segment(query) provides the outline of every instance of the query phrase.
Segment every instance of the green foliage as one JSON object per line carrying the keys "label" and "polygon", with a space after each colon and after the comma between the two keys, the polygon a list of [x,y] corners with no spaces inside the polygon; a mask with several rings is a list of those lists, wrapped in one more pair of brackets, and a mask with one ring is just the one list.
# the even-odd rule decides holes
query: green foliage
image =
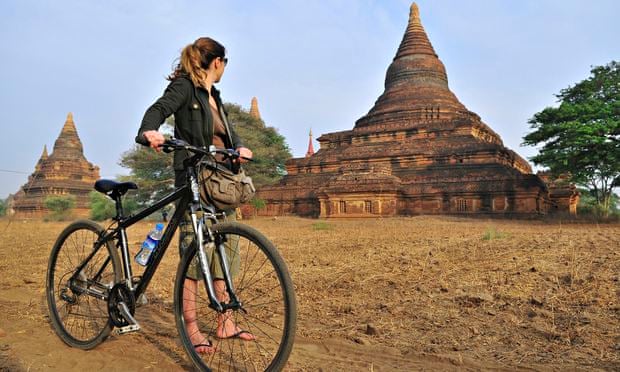
{"label": "green foliage", "polygon": [[534,115],[529,121],[533,130],[523,138],[525,145],[543,145],[538,154],[530,159],[536,164],[548,167],[553,175],[568,174],[572,182],[588,188],[593,194],[602,211],[610,213],[612,188],[620,186],[620,62],[613,61],[605,66],[593,67],[589,78],[563,90],[556,96],[560,103],[559,107],[549,107]]}
{"label": "green foliage", "polygon": [[130,169],[131,171],[129,176],[119,177],[123,181],[130,181],[134,182],[138,185],[139,189],[130,191],[131,195],[125,198],[124,206],[127,212],[131,202],[140,207],[144,207],[162,198],[174,189],[174,172],[172,162],[172,154],[167,154],[163,152],[158,152],[146,147],[137,144],[133,149],[124,153],[121,158],[120,165]]}
{"label": "green foliage", "polygon": [[509,238],[511,234],[501,232],[495,229],[495,227],[489,227],[485,232],[482,238],[482,240],[492,240],[496,239]]}
{"label": "green foliage", "polygon": [[75,207],[76,203],[75,196],[71,195],[67,195],[63,196],[50,196],[44,199],[44,206],[52,212],[46,216],[46,220],[63,221],[71,218],[71,210]]}
{"label": "green foliage", "polygon": [[261,210],[265,208],[266,207],[266,203],[264,199],[257,198],[253,198],[250,202],[250,203],[255,209],[256,210]]}
{"label": "green foliage", "polygon": [[578,207],[579,215],[586,216],[590,216],[598,218],[608,216],[616,217],[620,215],[620,197],[613,192],[610,199],[610,207],[608,211],[605,211],[597,201],[596,196],[592,191],[585,189],[579,189],[580,193],[580,197]]}
{"label": "green foliage", "polygon": [[6,199],[0,199],[0,216],[2,216],[6,215],[6,211],[7,207]]}
{"label": "green foliage", "polygon": [[234,126],[234,130],[242,140],[246,148],[252,150],[255,161],[243,164],[247,172],[252,178],[255,185],[258,188],[265,185],[270,185],[278,182],[285,174],[285,162],[292,157],[290,150],[287,145],[283,136],[279,134],[275,128],[266,126],[262,120],[254,118],[246,111],[236,104],[226,103],[225,107],[228,113],[229,122]]}
{"label": "green foliage", "polygon": [[89,193],[90,203],[90,217],[96,221],[100,221],[111,218],[115,216],[115,207],[114,203],[111,199],[100,193],[96,191],[92,191]]}
{"label": "green foliage", "polygon": [[322,221],[321,221],[314,223],[312,226],[313,230],[320,231],[324,230],[328,230],[332,229],[332,225],[328,224],[329,223]]}
{"label": "green foliage", "polygon": [[[90,199],[90,207],[91,209],[90,216],[93,220],[100,221],[114,217],[116,214],[116,209],[115,204],[112,199],[96,191],[92,191],[89,195]],[[136,211],[139,207],[137,201],[133,198],[126,195],[123,199],[123,211],[124,215],[128,215]]]}

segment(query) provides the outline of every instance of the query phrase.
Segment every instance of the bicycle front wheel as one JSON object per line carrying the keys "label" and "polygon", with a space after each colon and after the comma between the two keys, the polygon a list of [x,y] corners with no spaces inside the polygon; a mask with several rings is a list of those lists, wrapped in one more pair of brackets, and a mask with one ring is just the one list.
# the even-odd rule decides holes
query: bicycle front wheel
{"label": "bicycle front wheel", "polygon": [[[46,295],[51,323],[58,336],[68,345],[82,349],[91,349],[105,340],[112,328],[108,315],[107,300],[109,291],[116,282],[120,281],[121,275],[120,261],[114,248],[110,243],[97,247],[96,242],[103,231],[102,227],[92,221],[82,220],[71,224],[60,234],[52,250],[49,261],[46,279]],[[75,273],[79,266],[87,259],[94,249],[98,249],[79,273]]]}
{"label": "bicycle front wheel", "polygon": [[[232,222],[213,225],[212,229],[217,241],[224,240],[232,275],[234,291],[242,305],[241,309],[219,313],[211,308],[201,270],[196,268],[198,260],[195,247],[186,253],[179,264],[176,278],[174,299],[176,323],[184,348],[195,366],[201,370],[222,370],[277,371],[284,367],[293,346],[296,324],[296,305],[293,285],[285,263],[272,243],[256,230],[248,226]],[[217,291],[224,282],[220,280],[215,286]],[[212,274],[216,279],[218,275],[212,264]],[[218,301],[227,301],[218,294]],[[213,347],[198,346],[209,344]]]}

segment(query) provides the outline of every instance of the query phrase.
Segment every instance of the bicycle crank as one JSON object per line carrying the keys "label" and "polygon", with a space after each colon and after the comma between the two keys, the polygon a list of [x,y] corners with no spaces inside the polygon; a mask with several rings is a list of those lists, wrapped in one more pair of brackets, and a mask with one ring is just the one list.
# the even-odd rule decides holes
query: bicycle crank
{"label": "bicycle crank", "polygon": [[139,330],[140,326],[133,316],[136,305],[135,296],[125,283],[118,283],[109,291],[108,302],[108,312],[111,323],[116,327],[120,328],[118,333],[125,333]]}

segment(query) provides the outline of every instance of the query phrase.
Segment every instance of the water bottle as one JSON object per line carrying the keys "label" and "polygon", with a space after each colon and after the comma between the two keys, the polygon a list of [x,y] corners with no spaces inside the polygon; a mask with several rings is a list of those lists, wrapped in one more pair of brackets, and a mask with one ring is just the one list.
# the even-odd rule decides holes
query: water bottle
{"label": "water bottle", "polygon": [[156,249],[158,242],[162,237],[164,224],[158,222],[155,227],[147,236],[141,247],[140,251],[136,254],[135,258],[135,262],[142,266],[146,266],[153,251]]}

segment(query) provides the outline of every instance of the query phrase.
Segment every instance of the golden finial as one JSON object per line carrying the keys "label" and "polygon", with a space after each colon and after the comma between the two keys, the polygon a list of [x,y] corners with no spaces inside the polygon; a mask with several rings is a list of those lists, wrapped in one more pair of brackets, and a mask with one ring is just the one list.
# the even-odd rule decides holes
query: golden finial
{"label": "golden finial", "polygon": [[413,2],[410,8],[410,22],[419,23],[420,23],[420,20],[419,9],[416,3],[414,2]]}

